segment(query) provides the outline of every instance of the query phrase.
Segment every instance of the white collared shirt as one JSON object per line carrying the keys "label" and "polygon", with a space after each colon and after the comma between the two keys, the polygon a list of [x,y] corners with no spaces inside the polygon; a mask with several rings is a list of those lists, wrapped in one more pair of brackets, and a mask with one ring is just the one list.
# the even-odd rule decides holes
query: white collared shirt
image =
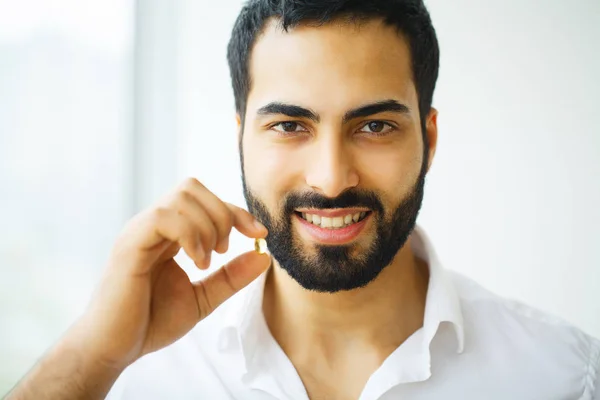
{"label": "white collared shirt", "polygon": [[[370,377],[358,400],[425,399],[503,399],[520,400],[573,399],[600,400],[600,342],[561,320],[516,302],[505,299],[491,293],[467,278],[442,267],[429,240],[421,228],[417,227],[413,234],[412,246],[417,257],[427,262],[430,272],[423,327],[419,329],[397,348]],[[183,338],[167,348],[144,357],[128,368],[116,383],[108,398],[114,400],[171,399],[238,399],[249,400],[290,399],[307,400],[308,396],[300,378],[291,362],[269,332],[262,311],[265,273],[199,324]]]}

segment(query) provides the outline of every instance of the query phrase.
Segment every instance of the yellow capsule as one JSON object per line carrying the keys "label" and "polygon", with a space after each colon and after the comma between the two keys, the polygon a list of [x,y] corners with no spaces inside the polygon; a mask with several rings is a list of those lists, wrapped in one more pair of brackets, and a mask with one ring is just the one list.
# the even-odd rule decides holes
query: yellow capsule
{"label": "yellow capsule", "polygon": [[265,254],[267,251],[267,244],[265,240],[265,239],[260,238],[256,238],[255,241],[255,251],[260,254]]}

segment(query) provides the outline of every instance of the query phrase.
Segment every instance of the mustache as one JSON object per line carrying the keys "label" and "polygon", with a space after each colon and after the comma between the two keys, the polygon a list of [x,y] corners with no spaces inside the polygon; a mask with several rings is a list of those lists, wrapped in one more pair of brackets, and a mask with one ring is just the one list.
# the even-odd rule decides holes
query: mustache
{"label": "mustache", "polygon": [[284,210],[286,215],[291,214],[295,209],[302,208],[331,209],[357,207],[364,207],[383,214],[384,209],[383,204],[378,195],[372,191],[368,191],[355,189],[351,189],[344,192],[335,198],[327,197],[315,192],[293,193],[288,194],[284,201]]}

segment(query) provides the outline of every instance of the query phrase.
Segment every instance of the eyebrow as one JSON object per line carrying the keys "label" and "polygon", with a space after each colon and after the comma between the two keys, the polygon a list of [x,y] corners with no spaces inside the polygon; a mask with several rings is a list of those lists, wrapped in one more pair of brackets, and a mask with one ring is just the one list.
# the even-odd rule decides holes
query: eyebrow
{"label": "eyebrow", "polygon": [[319,115],[313,111],[309,109],[295,105],[278,102],[272,102],[260,108],[257,112],[258,115],[276,115],[278,114],[288,116],[294,118],[304,118],[312,120],[318,123],[320,119]]}
{"label": "eyebrow", "polygon": [[[367,104],[346,112],[343,118],[343,124],[353,119],[369,116],[384,112],[393,112],[403,114],[410,114],[410,108],[404,104],[402,104],[395,100],[389,100]],[[258,115],[283,115],[294,118],[306,118],[318,123],[320,120],[320,116],[312,110],[300,106],[278,102],[272,102],[260,108],[257,112]]]}
{"label": "eyebrow", "polygon": [[344,115],[343,120],[343,124],[353,119],[365,117],[385,112],[393,112],[401,114],[410,114],[410,108],[404,104],[399,103],[395,100],[386,100],[384,101],[378,102],[365,105],[349,111]]}

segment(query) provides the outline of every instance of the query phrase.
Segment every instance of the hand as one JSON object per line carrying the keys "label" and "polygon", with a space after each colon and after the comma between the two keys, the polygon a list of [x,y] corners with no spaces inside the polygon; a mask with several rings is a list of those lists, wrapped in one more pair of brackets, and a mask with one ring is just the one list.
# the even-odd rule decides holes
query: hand
{"label": "hand", "polygon": [[232,227],[250,238],[266,237],[268,231],[247,211],[222,201],[195,179],[189,179],[158,205],[139,214],[128,222],[115,244],[102,280],[87,311],[73,329],[73,340],[78,341],[91,358],[121,370],[140,357],[169,345],[184,335],[222,303],[265,271],[270,261],[269,257],[252,251],[242,254],[200,282],[191,282],[173,258],[181,248],[202,269],[209,267],[211,252],[226,253]]}

